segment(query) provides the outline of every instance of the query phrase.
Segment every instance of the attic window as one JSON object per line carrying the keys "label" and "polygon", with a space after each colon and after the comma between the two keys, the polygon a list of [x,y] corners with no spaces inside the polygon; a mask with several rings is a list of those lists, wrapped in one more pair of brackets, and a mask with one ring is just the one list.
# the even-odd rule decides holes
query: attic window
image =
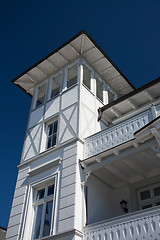
{"label": "attic window", "polygon": [[44,103],[45,99],[46,87],[46,81],[44,84],[38,87],[37,91],[38,91],[37,95],[36,106],[37,107]]}
{"label": "attic window", "polygon": [[51,98],[55,97],[56,96],[60,93],[60,88],[61,78],[61,74],[57,75],[59,76],[53,77],[52,82],[51,94]]}
{"label": "attic window", "polygon": [[98,78],[96,78],[96,95],[103,103],[103,82]]}
{"label": "attic window", "polygon": [[73,66],[69,68],[68,68],[67,83],[67,88],[71,87],[72,86],[77,83],[77,74],[78,68],[77,64]]}
{"label": "attic window", "polygon": [[91,80],[90,82],[91,78],[91,72],[84,64],[83,69],[83,82],[85,86],[89,89],[91,89]]}

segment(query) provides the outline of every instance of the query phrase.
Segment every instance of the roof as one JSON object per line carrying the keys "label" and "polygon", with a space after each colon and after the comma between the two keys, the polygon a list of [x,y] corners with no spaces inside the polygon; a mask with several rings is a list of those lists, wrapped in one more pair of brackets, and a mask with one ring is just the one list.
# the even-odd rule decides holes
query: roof
{"label": "roof", "polygon": [[160,98],[160,90],[159,92],[160,86],[160,77],[156,79],[133,91],[129,93],[106,105],[98,109],[99,115],[99,121],[101,118],[103,112],[103,118],[109,122],[111,123],[117,119],[125,115],[150,103],[154,102]]}
{"label": "roof", "polygon": [[120,96],[127,94],[135,89],[133,85],[126,77],[111,60],[106,54],[88,33],[84,30],[83,30],[65,43],[56,49],[48,55],[22,73],[11,81],[19,87],[29,95],[32,97],[35,85],[43,81],[43,80],[63,67],[80,56],[83,56],[86,60],[102,77]]}
{"label": "roof", "polygon": [[1,229],[5,231],[7,231],[7,228],[2,227],[1,225],[0,228]]}

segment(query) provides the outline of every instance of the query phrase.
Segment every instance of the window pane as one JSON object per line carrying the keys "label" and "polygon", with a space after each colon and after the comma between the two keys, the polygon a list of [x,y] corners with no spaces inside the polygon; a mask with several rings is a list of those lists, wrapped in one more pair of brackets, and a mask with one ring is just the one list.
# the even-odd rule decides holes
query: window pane
{"label": "window pane", "polygon": [[44,197],[45,189],[40,189],[42,190],[38,190],[36,200],[42,199]]}
{"label": "window pane", "polygon": [[114,95],[108,88],[108,103],[112,102],[113,100],[114,102]]}
{"label": "window pane", "polygon": [[44,221],[43,236],[44,237],[50,235],[51,221],[52,213],[52,209],[53,201],[50,201],[46,203],[46,208]]}
{"label": "window pane", "polygon": [[44,103],[46,88],[46,83],[44,84],[38,88],[38,92],[36,106],[37,107],[42,104]]}
{"label": "window pane", "polygon": [[53,124],[50,124],[48,127],[48,136],[51,136],[53,132]]}
{"label": "window pane", "polygon": [[54,126],[53,133],[56,133],[57,131],[58,121],[56,121],[55,123],[54,121]]}
{"label": "window pane", "polygon": [[50,137],[48,138],[47,149],[51,147],[52,145],[51,146],[52,142],[52,137]]}
{"label": "window pane", "polygon": [[97,77],[96,82],[96,95],[103,103],[103,84]]}
{"label": "window pane", "polygon": [[57,145],[56,144],[56,135],[55,133],[52,137],[52,142],[51,146]]}
{"label": "window pane", "polygon": [[70,87],[76,83],[77,83],[77,71],[78,67],[77,69],[77,64],[72,67],[68,69],[67,84],[67,88]]}
{"label": "window pane", "polygon": [[54,192],[54,185],[52,185],[48,187],[48,191],[47,195],[49,196],[53,194]]}
{"label": "window pane", "polygon": [[155,189],[154,187],[154,196],[160,196],[160,187],[156,187]]}
{"label": "window pane", "polygon": [[33,235],[33,239],[35,239],[39,238],[40,233],[41,221],[42,215],[42,211],[43,205],[40,205],[36,207],[35,223],[35,225]]}
{"label": "window pane", "polygon": [[84,64],[83,69],[83,82],[85,85],[86,86],[90,89],[91,87],[90,86],[91,72]]}
{"label": "window pane", "polygon": [[152,204],[150,204],[142,206],[142,209],[146,209],[152,207]]}
{"label": "window pane", "polygon": [[145,190],[147,191],[140,192],[141,201],[142,200],[143,200],[147,199],[151,197],[150,192],[150,190]]}
{"label": "window pane", "polygon": [[58,95],[60,92],[60,87],[61,75],[56,76],[58,77],[53,78],[52,84],[51,97],[51,98]]}

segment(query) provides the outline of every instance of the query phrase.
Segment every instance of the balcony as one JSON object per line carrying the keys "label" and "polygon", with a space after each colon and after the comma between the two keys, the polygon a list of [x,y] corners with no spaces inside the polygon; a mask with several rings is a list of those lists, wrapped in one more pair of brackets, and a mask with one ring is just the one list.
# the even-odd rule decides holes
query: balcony
{"label": "balcony", "polygon": [[[125,143],[129,141],[134,139],[134,133],[136,132],[143,127],[153,120],[155,117],[152,112],[151,108],[139,114],[128,119],[113,126],[109,127],[105,130],[99,132],[85,139],[84,150],[84,159],[90,158],[103,152],[111,149],[117,146]],[[157,115],[158,117],[159,113],[160,105],[156,106]]]}
{"label": "balcony", "polygon": [[89,225],[85,227],[84,228],[84,240],[89,240],[91,239],[98,240],[140,240],[144,239],[149,240],[153,239],[156,240],[160,239],[160,211],[159,207],[155,207],[148,210],[142,210],[138,212],[132,213],[115,218],[113,218],[110,220],[105,221]]}

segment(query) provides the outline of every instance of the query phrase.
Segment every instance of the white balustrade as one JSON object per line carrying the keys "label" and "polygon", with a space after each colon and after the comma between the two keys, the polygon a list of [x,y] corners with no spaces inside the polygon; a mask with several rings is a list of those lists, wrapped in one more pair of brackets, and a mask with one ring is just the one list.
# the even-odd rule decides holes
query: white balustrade
{"label": "white balustrade", "polygon": [[133,139],[134,137],[134,133],[150,122],[152,120],[151,111],[150,109],[142,113],[124,121],[113,126],[107,128],[107,129],[97,133],[85,139],[84,150],[84,158],[88,158],[95,155],[107,150],[108,150],[116,146],[126,142]]}
{"label": "white balustrade", "polygon": [[132,213],[127,216],[123,216],[113,220],[90,225],[86,226],[84,229],[84,235],[83,239],[86,240],[159,240],[160,238],[160,209],[156,207],[156,209],[152,210],[145,211],[141,211],[137,213]]}

